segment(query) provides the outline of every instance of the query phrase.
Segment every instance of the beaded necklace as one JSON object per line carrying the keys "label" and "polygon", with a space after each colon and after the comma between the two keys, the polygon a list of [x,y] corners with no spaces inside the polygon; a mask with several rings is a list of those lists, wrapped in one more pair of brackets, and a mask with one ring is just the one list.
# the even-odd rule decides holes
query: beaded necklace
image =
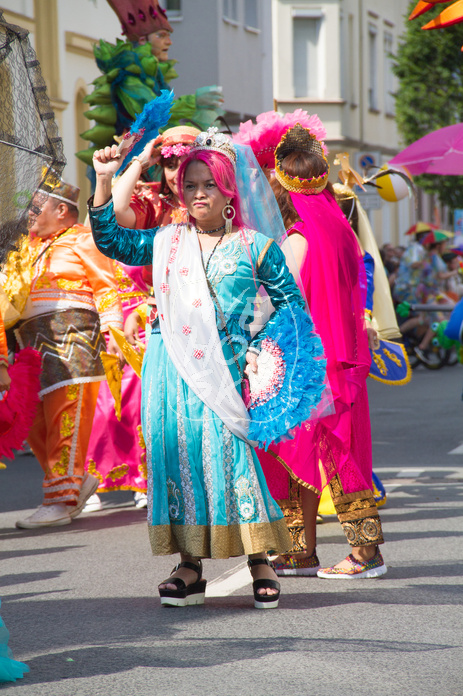
{"label": "beaded necklace", "polygon": [[[224,231],[220,239],[220,241],[223,237],[225,232],[225,223],[220,226],[214,229],[210,230],[201,230],[197,228],[195,228],[198,233],[201,234],[211,234],[224,230]],[[215,252],[215,247],[214,250]]]}

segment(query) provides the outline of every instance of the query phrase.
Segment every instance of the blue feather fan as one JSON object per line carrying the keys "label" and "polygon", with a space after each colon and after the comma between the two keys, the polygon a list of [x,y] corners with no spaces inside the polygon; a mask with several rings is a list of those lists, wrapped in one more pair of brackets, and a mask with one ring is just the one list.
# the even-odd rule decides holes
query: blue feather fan
{"label": "blue feather fan", "polygon": [[174,98],[174,91],[162,90],[160,95],[146,104],[143,110],[137,117],[130,130],[130,134],[134,135],[144,129],[143,136],[126,155],[117,173],[119,175],[131,159],[140,154],[148,143],[159,135],[159,130],[169,123],[170,113]]}
{"label": "blue feather fan", "polygon": [[278,320],[266,333],[267,338],[276,343],[285,363],[284,378],[279,384],[275,394],[260,401],[248,410],[251,418],[248,439],[260,442],[258,447],[267,449],[271,442],[277,443],[294,437],[294,429],[305,421],[314,418],[326,387],[326,362],[321,341],[315,330],[312,320],[300,307],[286,307],[280,311]]}

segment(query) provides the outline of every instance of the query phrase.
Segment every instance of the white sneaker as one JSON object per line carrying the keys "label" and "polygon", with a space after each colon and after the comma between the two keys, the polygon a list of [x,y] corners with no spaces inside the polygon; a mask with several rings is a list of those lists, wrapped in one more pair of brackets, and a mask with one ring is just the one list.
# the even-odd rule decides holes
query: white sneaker
{"label": "white sneaker", "polygon": [[87,473],[84,479],[78,499],[77,505],[73,508],[71,508],[70,516],[72,519],[76,517],[81,513],[84,508],[86,504],[88,499],[95,493],[98,487],[99,483],[98,479],[90,474]]}
{"label": "white sneaker", "polygon": [[63,526],[71,523],[71,518],[69,512],[69,507],[63,503],[56,503],[58,504],[46,505],[40,505],[35,512],[23,520],[16,521],[16,527],[22,529],[32,529],[55,526]]}
{"label": "white sneaker", "polygon": [[139,492],[135,492],[134,495],[135,508],[141,509],[146,508],[148,503],[147,500],[147,494],[145,493]]}
{"label": "white sneaker", "polygon": [[82,511],[84,513],[89,513],[98,511],[102,510],[103,506],[99,496],[95,493],[89,497]]}

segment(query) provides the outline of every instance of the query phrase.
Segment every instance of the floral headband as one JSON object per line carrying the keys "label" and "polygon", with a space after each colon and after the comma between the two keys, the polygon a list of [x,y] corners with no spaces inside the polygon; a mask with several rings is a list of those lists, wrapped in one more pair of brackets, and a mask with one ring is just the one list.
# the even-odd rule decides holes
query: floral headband
{"label": "floral headband", "polygon": [[163,146],[161,149],[161,154],[163,158],[169,158],[174,156],[178,157],[182,157],[190,152],[191,146],[183,144],[177,144],[169,146]]}

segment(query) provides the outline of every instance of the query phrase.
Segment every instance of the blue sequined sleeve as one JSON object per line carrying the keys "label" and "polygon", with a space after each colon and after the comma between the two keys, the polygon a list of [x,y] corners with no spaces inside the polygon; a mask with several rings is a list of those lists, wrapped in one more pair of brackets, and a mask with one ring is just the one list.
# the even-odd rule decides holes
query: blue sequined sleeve
{"label": "blue sequined sleeve", "polygon": [[363,258],[366,275],[367,286],[366,291],[366,298],[365,309],[372,311],[373,307],[374,281],[374,273],[375,263],[373,257],[367,252],[365,252]]}
{"label": "blue sequined sleeve", "polygon": [[250,343],[250,346],[257,346],[266,336],[269,330],[277,321],[278,312],[285,307],[292,305],[296,305],[304,310],[305,308],[305,303],[300,291],[288,267],[283,253],[276,243],[272,243],[268,249],[258,269],[257,274],[258,278],[267,292],[271,300],[275,310],[266,324],[253,338]]}
{"label": "blue sequined sleeve", "polygon": [[159,227],[145,230],[123,228],[118,224],[115,216],[112,198],[105,204],[97,207],[92,207],[93,197],[88,202],[89,218],[94,240],[98,249],[106,256],[128,265],[137,266],[148,265],[152,264],[153,250],[153,241]]}

